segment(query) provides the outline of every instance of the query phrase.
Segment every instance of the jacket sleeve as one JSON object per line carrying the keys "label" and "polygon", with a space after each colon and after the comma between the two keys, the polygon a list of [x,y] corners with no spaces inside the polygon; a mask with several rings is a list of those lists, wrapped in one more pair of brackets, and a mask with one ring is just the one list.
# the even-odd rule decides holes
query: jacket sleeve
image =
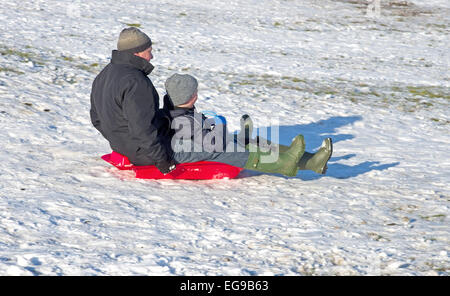
{"label": "jacket sleeve", "polygon": [[91,105],[90,114],[91,122],[96,129],[103,135],[104,135],[101,128],[100,120],[97,113],[94,102],[92,94],[91,95]]}
{"label": "jacket sleeve", "polygon": [[158,138],[158,125],[157,107],[159,103],[155,101],[159,99],[153,86],[145,81],[137,81],[135,80],[127,87],[123,97],[122,108],[124,117],[127,119],[129,132],[133,139],[133,140],[137,142],[139,147],[147,150],[150,158],[154,160],[157,167],[159,168],[167,165],[173,162],[171,153]]}

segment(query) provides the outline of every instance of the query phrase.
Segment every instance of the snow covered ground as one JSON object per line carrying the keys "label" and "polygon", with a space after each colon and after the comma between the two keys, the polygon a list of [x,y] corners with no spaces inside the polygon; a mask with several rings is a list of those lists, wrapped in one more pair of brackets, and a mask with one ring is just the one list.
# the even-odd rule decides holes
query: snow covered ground
{"label": "snow covered ground", "polygon": [[[450,157],[450,85],[449,63],[450,3],[446,0],[422,1],[381,0],[380,16],[367,15],[367,1],[341,0],[270,1],[266,0],[227,1],[90,1],[23,0],[2,2],[0,9],[0,163],[0,275],[405,275],[449,275],[450,267]],[[326,177],[303,171],[294,179],[245,171],[236,179],[216,181],[155,181],[133,179],[129,172],[120,172],[98,158],[111,150],[108,144],[89,123],[90,87],[95,76],[107,63],[120,31],[128,25],[140,26],[154,41],[155,69],[150,76],[162,98],[165,78],[176,72],[194,74],[200,82],[199,110],[214,110],[228,118],[231,130],[238,129],[240,114],[249,113],[261,128],[269,126],[280,131],[280,142],[287,144],[298,132],[305,135],[308,151],[315,151],[325,137],[333,137],[335,150]]]}

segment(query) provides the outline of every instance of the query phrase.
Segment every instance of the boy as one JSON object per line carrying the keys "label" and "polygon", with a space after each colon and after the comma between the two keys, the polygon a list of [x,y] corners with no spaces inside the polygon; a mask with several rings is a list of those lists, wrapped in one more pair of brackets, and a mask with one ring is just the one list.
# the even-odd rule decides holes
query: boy
{"label": "boy", "polygon": [[[172,121],[171,126],[172,149],[174,150],[174,159],[178,162],[192,162],[205,160],[221,162],[247,169],[270,173],[278,173],[289,176],[295,176],[300,168],[312,170],[311,166],[306,168],[301,159],[304,154],[305,144],[302,134],[295,137],[290,146],[281,146],[273,145],[274,149],[270,148],[266,152],[258,147],[258,142],[248,140],[244,143],[237,141],[241,136],[236,137],[228,133],[224,121],[218,123],[207,119],[205,115],[197,112],[194,105],[198,98],[198,81],[190,75],[173,74],[165,83],[167,94],[164,98],[164,107],[169,113]],[[319,150],[321,163],[317,164],[320,168],[313,168],[316,172],[323,173],[326,169],[326,163],[331,155],[332,146],[326,151]],[[251,127],[249,117],[243,116],[242,120],[248,123],[243,130],[246,134],[250,135],[249,131]],[[319,157],[311,157],[316,163]],[[276,159],[272,159],[275,151]],[[321,160],[326,158],[326,161]]]}

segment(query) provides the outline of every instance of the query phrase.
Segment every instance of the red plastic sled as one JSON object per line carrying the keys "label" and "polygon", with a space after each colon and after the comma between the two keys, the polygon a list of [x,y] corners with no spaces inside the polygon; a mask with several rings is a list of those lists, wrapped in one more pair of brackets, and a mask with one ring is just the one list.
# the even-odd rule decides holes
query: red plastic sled
{"label": "red plastic sled", "polygon": [[218,162],[203,161],[199,162],[178,164],[175,170],[165,175],[160,172],[155,166],[135,166],[130,163],[129,159],[125,156],[113,151],[112,153],[104,155],[101,158],[114,166],[120,170],[133,170],[136,174],[136,178],[145,179],[183,179],[196,180],[234,178],[244,169],[241,168]]}

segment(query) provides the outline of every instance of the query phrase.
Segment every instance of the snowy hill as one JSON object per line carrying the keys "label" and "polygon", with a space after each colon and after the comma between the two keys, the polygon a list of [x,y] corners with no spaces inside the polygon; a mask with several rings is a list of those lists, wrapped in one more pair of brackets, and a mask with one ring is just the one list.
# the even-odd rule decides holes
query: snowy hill
{"label": "snowy hill", "polygon": [[[228,1],[195,0],[182,4],[178,1],[53,1],[23,0],[0,4],[0,139],[0,275],[7,275],[442,275],[448,275],[450,270],[450,230],[449,226],[450,188],[450,82],[449,65],[450,3],[445,0],[423,1],[381,1],[380,15],[367,15],[367,1],[270,1],[266,0]],[[216,181],[155,181],[134,179],[129,172],[120,172],[99,158],[110,151],[109,145],[91,125],[89,117],[91,83],[96,75],[109,61],[120,31],[130,25],[139,27],[153,39],[155,69],[150,76],[162,99],[165,79],[175,72],[193,74],[200,82],[198,110],[214,110],[228,118],[231,130],[238,130],[240,114],[249,113],[260,128],[280,129],[280,143],[287,144],[298,133],[304,133],[308,151],[316,150],[325,137],[332,137],[335,144],[327,176],[302,171],[294,179],[245,171],[236,179]]]}

